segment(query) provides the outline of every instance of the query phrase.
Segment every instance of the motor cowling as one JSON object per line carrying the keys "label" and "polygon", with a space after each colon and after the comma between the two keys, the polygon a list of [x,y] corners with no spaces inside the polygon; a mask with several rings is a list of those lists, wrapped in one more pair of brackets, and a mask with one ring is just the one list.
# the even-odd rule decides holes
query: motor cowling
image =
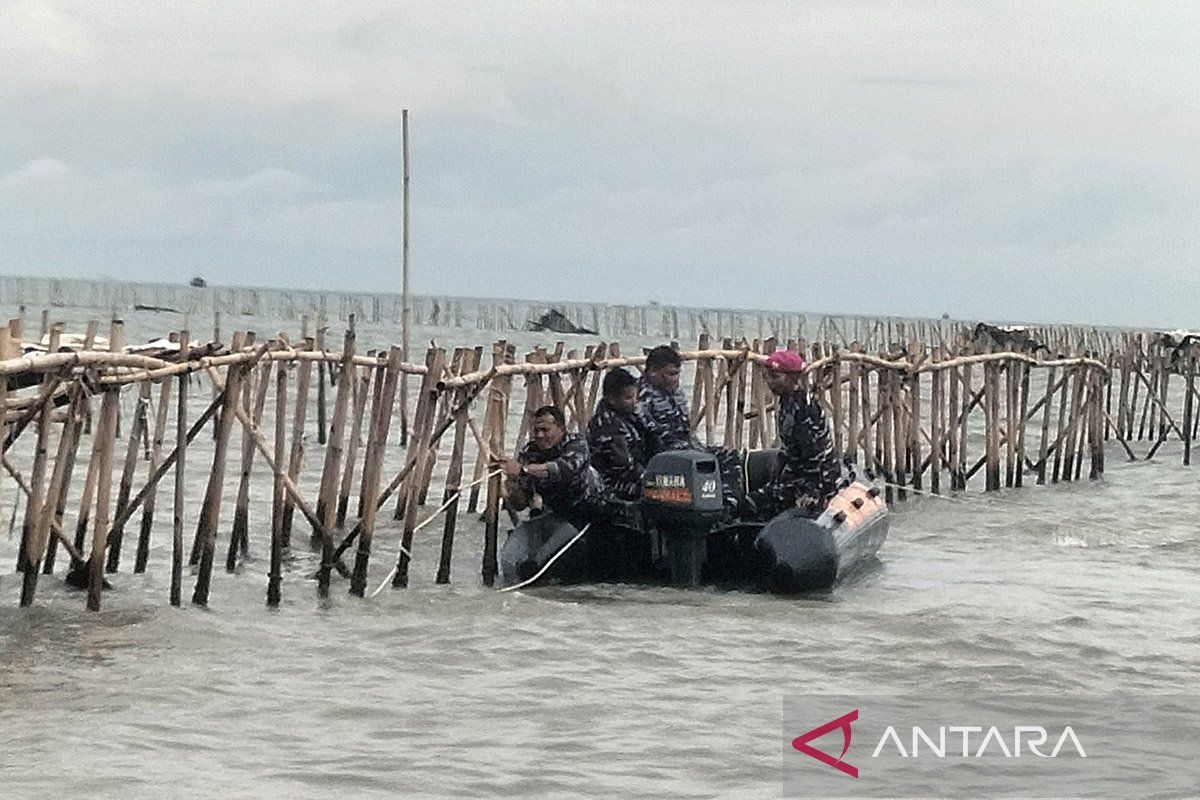
{"label": "motor cowling", "polygon": [[647,519],[661,537],[672,582],[679,585],[694,586],[700,584],[701,572],[707,554],[706,537],[724,514],[721,478],[716,458],[710,453],[696,450],[674,450],[657,454],[650,459],[644,472],[643,489],[643,509]]}

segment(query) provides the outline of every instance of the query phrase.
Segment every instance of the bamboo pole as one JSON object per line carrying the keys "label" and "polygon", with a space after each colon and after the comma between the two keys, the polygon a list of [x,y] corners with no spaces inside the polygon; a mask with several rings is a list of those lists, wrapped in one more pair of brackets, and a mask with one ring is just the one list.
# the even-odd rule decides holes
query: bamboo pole
{"label": "bamboo pole", "polygon": [[893,423],[894,415],[892,408],[894,400],[892,389],[892,373],[881,371],[878,376],[878,402],[880,410],[878,445],[882,450],[882,466],[886,482],[885,499],[888,504],[894,503],[897,497],[893,486],[899,483],[895,479]]}
{"label": "bamboo pole", "polygon": [[907,443],[909,427],[905,415],[905,400],[903,388],[903,380],[900,374],[894,372],[889,375],[889,387],[890,395],[889,402],[892,419],[891,432],[892,438],[890,444],[894,452],[893,467],[893,482],[897,484],[897,501],[907,500],[908,493],[905,487],[907,483]]}
{"label": "bamboo pole", "polygon": [[[37,417],[37,435],[34,458],[29,480],[31,492],[23,525],[17,561],[17,570],[23,572],[36,571],[41,551],[40,544],[34,551],[29,548],[35,522],[41,513],[46,496],[46,488],[45,484],[52,416],[48,407],[41,407]],[[49,349],[52,354],[58,350],[62,327],[59,323],[49,333]],[[42,380],[42,390],[52,393],[56,378],[48,375]],[[43,319],[43,325],[49,324]]]}
{"label": "bamboo pole", "polygon": [[[370,414],[371,425],[374,425],[381,412],[383,387],[386,377],[386,370],[387,356],[381,352],[377,355],[380,360],[378,365],[374,368],[373,387]],[[365,460],[368,455],[364,454],[364,469],[356,514],[356,519],[361,520],[365,509],[364,501],[366,490]],[[366,445],[368,453],[371,446],[369,433]]]}
{"label": "bamboo pole", "polygon": [[1194,346],[1189,346],[1186,359],[1184,362],[1186,371],[1186,384],[1183,421],[1183,429],[1185,433],[1183,463],[1186,466],[1190,465],[1192,448],[1194,411],[1195,377],[1197,362]]}
{"label": "bamboo pole", "polygon": [[[55,552],[56,538],[50,535],[52,526],[56,524],[57,500],[63,493],[67,472],[74,460],[74,453],[78,444],[78,433],[81,429],[82,413],[78,402],[72,402],[69,415],[63,425],[49,488],[46,497],[33,524],[29,551],[31,558],[24,573],[20,606],[26,607],[32,604],[38,578],[38,563],[36,558],[47,545],[47,541],[51,542],[46,559],[47,565],[51,564]],[[27,516],[32,510],[31,505],[27,511]]]}
{"label": "bamboo pole", "polygon": [[[162,449],[169,412],[171,388],[171,381],[167,379],[161,382],[159,397],[157,405],[150,463],[150,474],[155,473],[162,464]],[[153,518],[156,503],[157,481],[144,502],[136,555],[134,573],[144,573],[148,561]]]}
{"label": "bamboo pole", "polygon": [[267,593],[267,606],[271,608],[277,607],[281,600],[282,570],[282,556],[284,545],[283,510],[286,497],[284,482],[287,474],[285,460],[287,449],[286,433],[289,369],[282,362],[276,372],[276,399],[274,417],[273,501],[270,557]]}
{"label": "bamboo pole", "polygon": [[370,393],[370,388],[376,369],[363,368],[358,376],[351,431],[347,446],[343,473],[337,503],[335,526],[340,529],[344,526],[348,508],[349,499],[353,483],[357,452],[362,432],[362,425],[366,409],[366,402]]}
{"label": "bamboo pole", "polygon": [[[480,492],[479,483],[483,476],[487,465],[488,455],[483,448],[478,448],[474,469],[472,475],[472,488],[469,495],[468,506],[468,513],[476,513]],[[507,345],[502,340],[493,344],[492,361],[492,369],[497,370],[503,366],[504,354]],[[493,423],[492,416],[500,411],[491,403],[491,393],[489,393],[489,401],[485,407],[484,424],[484,430],[489,432]],[[537,390],[540,394],[541,385],[540,378],[537,384]],[[518,431],[518,445],[521,440],[521,432]],[[527,391],[533,385],[527,382]],[[490,491],[490,483],[487,483],[488,491]],[[532,409],[529,413],[531,419]]]}
{"label": "bamboo pole", "polygon": [[1075,451],[1073,481],[1081,478],[1085,446],[1090,445],[1092,433],[1090,429],[1093,415],[1093,409],[1097,401],[1098,387],[1094,385],[1091,370],[1083,370],[1081,376],[1083,386],[1081,390],[1082,402],[1080,408],[1073,435]]}
{"label": "bamboo pole", "polygon": [[1026,364],[1020,366],[1021,374],[1019,404],[1017,420],[1016,469],[1014,480],[1014,487],[1022,487],[1026,461],[1026,422],[1029,417],[1029,402],[1031,367]]}
{"label": "bamboo pole", "polygon": [[[449,426],[453,392],[438,390],[438,395],[429,410],[434,416],[434,420],[431,424],[431,441],[425,448],[425,456],[418,477],[418,490],[416,498],[416,505],[421,506],[425,505],[440,449],[440,435],[432,431],[445,431]],[[463,348],[455,348],[451,364],[447,367],[443,358],[443,371],[451,377],[461,374],[461,363]]]}
{"label": "bamboo pole", "polygon": [[[226,558],[226,572],[235,572],[239,552],[244,556],[249,555],[249,506],[250,484],[256,445],[250,432],[243,429],[241,462],[238,491],[235,502],[235,511]],[[257,367],[259,371],[257,387],[252,386],[248,374],[242,382],[242,396],[239,401],[243,410],[249,410],[253,401],[252,416],[255,426],[260,425],[269,389],[272,365],[270,361],[260,362]],[[268,343],[268,348],[279,344]],[[282,362],[278,368],[284,369]]]}
{"label": "bamboo pole", "polygon": [[[408,109],[402,109],[402,159],[403,163],[402,186],[402,343],[402,360],[407,363],[410,353],[410,317],[411,301],[409,291],[410,274],[409,265],[409,141],[408,130]],[[402,374],[400,388],[400,445],[407,447],[408,437],[408,424],[407,407],[408,389],[407,374]]]}
{"label": "bamboo pole", "polygon": [[408,584],[408,568],[418,509],[418,497],[421,490],[421,465],[428,456],[435,420],[438,396],[437,378],[445,365],[445,352],[439,348],[430,348],[425,362],[429,370],[420,388],[410,442],[414,448],[417,466],[410,472],[404,486],[404,519],[400,553],[398,557],[396,571],[392,581],[392,588],[405,588]]}
{"label": "bamboo pole", "polygon": [[[969,415],[976,402],[974,398],[971,386],[972,382],[972,363],[964,363],[960,372],[962,409],[957,425],[959,429],[958,468],[959,490],[966,490],[968,478],[966,464],[968,449]],[[981,388],[981,397],[983,392]]]}
{"label": "bamboo pole", "polygon": [[323,598],[328,596],[331,569],[333,565],[333,551],[332,532],[336,511],[336,495],[339,470],[344,448],[345,428],[356,338],[352,315],[350,325],[344,334],[343,355],[335,401],[333,420],[327,447],[317,511],[323,530],[313,532],[312,545],[320,544],[322,554],[321,565],[318,575],[318,595]]}
{"label": "bamboo pole", "polygon": [[[448,467],[442,505],[447,506],[437,574],[435,582],[439,584],[449,583],[453,545],[461,488],[463,460],[463,454],[469,411],[465,404],[465,389],[459,388],[456,393],[455,433]],[[476,368],[476,354],[468,349],[464,355],[462,367],[465,372]]]}
{"label": "bamboo pole", "polygon": [[910,392],[908,408],[910,412],[910,426],[907,445],[912,487],[919,492],[923,489],[922,476],[921,434],[920,419],[921,404],[920,372],[913,371],[909,379]]}
{"label": "bamboo pole", "polygon": [[[945,403],[944,393],[945,377],[945,372],[940,370],[933,373],[931,386],[930,409],[931,440],[930,447],[930,491],[934,494],[941,494],[941,472],[942,468]],[[944,358],[944,351],[939,348],[937,358]]]}
{"label": "bamboo pole", "polygon": [[[864,463],[869,459],[865,458],[860,462],[858,456],[860,427],[861,423],[861,377],[862,365],[856,361],[850,361],[848,371],[847,399],[848,405],[848,432],[845,455],[853,463]],[[858,352],[860,346],[856,340],[850,346],[852,352]]]}
{"label": "bamboo pole", "polygon": [[[487,497],[484,515],[485,527],[484,549],[482,563],[482,581],[487,588],[493,586],[497,570],[497,549],[499,518],[502,486],[501,476],[497,473],[487,481]],[[486,418],[490,423],[488,430],[488,447],[496,454],[503,452],[503,436],[505,397],[508,388],[499,381],[495,381],[489,393]],[[492,359],[493,367],[498,367],[505,359],[505,343],[499,341],[493,349]]]}
{"label": "bamboo pole", "polygon": [[1167,439],[1167,426],[1165,416],[1169,392],[1169,382],[1172,370],[1167,352],[1160,345],[1159,366],[1160,364],[1159,399],[1158,407],[1163,411],[1158,416],[1158,439],[1163,440]]}
{"label": "bamboo pole", "polygon": [[371,425],[372,433],[368,441],[363,471],[364,493],[362,520],[354,569],[351,580],[350,593],[360,597],[364,595],[375,521],[380,507],[379,492],[383,461],[387,444],[403,353],[399,348],[392,347],[388,356],[378,412]]}
{"label": "bamboo pole", "polygon": [[[287,473],[287,478],[294,483],[298,481],[305,454],[304,433],[312,370],[312,361],[300,361],[297,368],[297,393],[293,421],[291,445]],[[282,543],[285,548],[290,546],[291,533],[295,506],[290,497],[285,497],[282,518]],[[306,346],[315,347],[313,341],[306,339]]]}
{"label": "bamboo pole", "polygon": [[834,447],[836,455],[840,459],[844,456],[846,448],[844,436],[845,421],[843,415],[841,361],[835,352],[834,359],[829,368],[831,378],[830,393],[830,402],[831,418],[834,440]]}
{"label": "bamboo pole", "polygon": [[1105,410],[1105,398],[1100,385],[1100,377],[1098,373],[1089,373],[1093,389],[1092,394],[1093,400],[1089,417],[1089,480],[1096,480],[1102,477],[1104,469],[1104,427],[1102,421]]}
{"label": "bamboo pole", "polygon": [[[102,401],[97,436],[98,445],[93,457],[97,459],[97,488],[95,525],[91,549],[87,603],[88,610],[99,611],[101,604],[101,593],[104,581],[103,572],[107,539],[109,532],[109,513],[111,498],[112,466],[112,456],[119,405],[119,388],[114,387],[105,391]],[[110,326],[109,339],[110,351],[120,351],[124,343],[123,324],[121,320],[113,319]]]}
{"label": "bamboo pole", "polygon": [[[9,380],[7,376],[0,376],[0,446],[7,446],[8,432],[7,414],[3,411],[8,407]],[[7,360],[11,357],[14,346],[10,331],[8,326],[0,326],[0,359]]]}
{"label": "bamboo pole", "polygon": [[[177,607],[181,605],[184,511],[186,479],[185,475],[186,455],[188,382],[191,378],[187,373],[178,376],[178,387],[176,409],[176,450],[178,454],[174,467],[174,480],[171,576],[169,594],[169,603]],[[189,343],[189,332],[185,329],[180,332],[180,343]]]}
{"label": "bamboo pole", "polygon": [[997,491],[1000,487],[999,430],[999,386],[998,369],[995,364],[989,363],[984,366],[986,459],[987,459],[985,491]]}
{"label": "bamboo pole", "polygon": [[[326,392],[326,362],[322,359],[318,364],[317,389],[317,439],[319,445],[326,445],[327,439]],[[318,328],[316,332],[315,346],[318,352],[325,354],[325,336],[327,329],[323,318],[318,321]],[[317,513],[320,515],[320,508]]]}
{"label": "bamboo pole", "polygon": [[[200,545],[199,556],[199,571],[192,598],[192,604],[207,606],[208,602],[215,551],[215,546],[229,441],[239,401],[241,384],[245,367],[229,367],[220,413],[212,466],[198,525],[196,538]],[[232,339],[235,350],[240,348],[245,336],[240,332],[235,332]]]}
{"label": "bamboo pole", "polygon": [[[85,419],[90,417],[90,394],[81,380],[77,380],[70,392],[69,418],[72,422],[72,445],[69,451],[60,490],[56,497],[51,498],[55,509],[51,527],[61,530],[73,474],[81,441]],[[47,550],[43,566],[43,574],[52,574],[54,569],[59,536],[52,536],[48,538]],[[94,319],[87,324],[83,345],[84,350],[93,349],[99,325]],[[81,540],[75,548],[77,552],[82,546]],[[78,567],[75,562],[71,567]]]}
{"label": "bamboo pole", "polygon": [[[132,426],[129,432],[116,505],[116,516],[121,519],[129,503],[133,481],[137,465],[138,448],[141,431],[147,426],[147,410],[150,399],[150,386],[148,382],[139,383],[139,395]],[[109,533],[106,572],[115,573],[119,570],[120,558],[123,540],[124,523],[111,529]]]}

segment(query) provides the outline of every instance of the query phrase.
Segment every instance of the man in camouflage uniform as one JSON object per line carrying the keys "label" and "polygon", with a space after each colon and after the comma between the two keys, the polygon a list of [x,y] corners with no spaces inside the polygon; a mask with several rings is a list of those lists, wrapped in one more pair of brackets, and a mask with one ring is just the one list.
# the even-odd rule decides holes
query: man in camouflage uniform
{"label": "man in camouflage uniform", "polygon": [[657,452],[678,449],[703,449],[702,445],[692,436],[687,401],[680,386],[680,378],[682,361],[677,352],[669,346],[663,345],[653,348],[648,354],[644,373],[638,381],[637,413],[646,429],[651,432],[658,444]]}
{"label": "man in camouflage uniform", "polygon": [[702,445],[692,434],[687,401],[680,387],[680,380],[682,360],[677,352],[669,346],[661,345],[648,352],[644,373],[638,382],[639,391],[637,412],[643,423],[657,442],[657,448],[650,455],[673,449],[690,449],[706,451],[715,456],[722,478],[723,500],[728,509],[736,513],[744,502],[742,468],[740,455],[736,450]]}
{"label": "man in camouflage uniform", "polygon": [[750,500],[755,516],[764,521],[790,508],[798,508],[811,517],[818,516],[838,490],[841,468],[835,453],[830,430],[818,400],[800,385],[805,361],[796,353],[787,350],[774,353],[767,360],[766,382],[774,394],[779,397],[778,430],[784,452],[782,469],[768,484],[751,493]]}
{"label": "man in camouflage uniform", "polygon": [[531,438],[515,457],[503,460],[502,470],[506,478],[506,499],[510,508],[518,512],[528,507],[534,494],[540,496],[544,507],[577,527],[581,527],[594,516],[603,493],[600,477],[590,464],[588,444],[582,435],[566,432],[565,419],[561,410],[553,406],[545,406],[535,411]]}
{"label": "man in camouflage uniform", "polygon": [[658,449],[657,439],[650,431],[637,413],[638,388],[636,379],[624,369],[614,367],[603,379],[603,396],[588,424],[587,439],[592,464],[599,474],[609,497],[623,501],[634,501],[641,497],[643,472],[649,456]]}

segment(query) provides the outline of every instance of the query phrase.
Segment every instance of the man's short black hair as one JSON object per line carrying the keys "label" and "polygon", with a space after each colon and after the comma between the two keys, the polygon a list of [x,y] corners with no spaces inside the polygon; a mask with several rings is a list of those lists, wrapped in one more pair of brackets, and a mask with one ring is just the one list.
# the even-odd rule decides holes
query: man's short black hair
{"label": "man's short black hair", "polygon": [[604,376],[602,384],[603,396],[608,397],[619,396],[625,389],[632,386],[636,386],[636,380],[632,374],[622,368],[618,367],[612,369]]}
{"label": "man's short black hair", "polygon": [[546,405],[539,408],[534,412],[533,417],[535,420],[542,417],[549,417],[553,418],[559,427],[565,429],[566,425],[565,416],[562,410],[553,405]]}
{"label": "man's short black hair", "polygon": [[648,352],[645,366],[647,370],[660,369],[670,366],[682,366],[682,360],[677,351],[668,345],[661,345],[655,347]]}

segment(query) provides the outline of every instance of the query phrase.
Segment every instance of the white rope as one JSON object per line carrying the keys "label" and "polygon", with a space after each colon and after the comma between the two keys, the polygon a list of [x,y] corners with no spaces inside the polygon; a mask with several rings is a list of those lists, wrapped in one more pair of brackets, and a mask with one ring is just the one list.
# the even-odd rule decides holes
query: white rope
{"label": "white rope", "polygon": [[499,590],[501,593],[518,590],[536,581],[554,564],[556,560],[575,544],[587,531],[590,527],[590,521],[565,545],[553,555],[541,569],[534,575],[530,578],[520,583],[510,587],[506,587]]}
{"label": "white rope", "polygon": [[[382,592],[389,582],[394,578],[398,571],[399,566],[398,562],[391,570],[375,591],[368,596],[372,599]],[[401,553],[407,554],[411,561],[412,557],[412,553],[401,544],[399,547]]]}
{"label": "white rope", "polygon": [[[453,503],[459,498],[464,490],[469,489],[499,474],[501,470],[497,470],[490,473],[487,473],[469,484],[458,489],[450,495],[442,505],[425,519],[415,526],[413,530],[414,534],[433,521]],[[378,595],[394,577],[398,570],[398,560],[397,565],[393,567],[387,576],[370,596],[372,598]],[[402,553],[413,559],[411,552],[400,543],[399,548]]]}
{"label": "white rope", "polygon": [[[968,505],[978,507],[979,503],[961,498],[939,495],[926,490],[916,489],[912,487],[881,480],[877,480],[878,483],[900,490],[906,491],[952,503]],[[1015,508],[1036,512],[1032,516],[1045,517],[1046,509],[1033,503],[1026,503],[1009,496],[1003,498],[1005,506]],[[999,497],[997,492],[992,497]],[[982,498],[988,498],[986,493]],[[1017,487],[1005,487],[1012,489]]]}
{"label": "white rope", "polygon": [[877,482],[889,487],[930,497],[949,502],[956,503],[971,504],[967,501],[957,498],[949,497],[912,487],[881,480],[877,480]]}

